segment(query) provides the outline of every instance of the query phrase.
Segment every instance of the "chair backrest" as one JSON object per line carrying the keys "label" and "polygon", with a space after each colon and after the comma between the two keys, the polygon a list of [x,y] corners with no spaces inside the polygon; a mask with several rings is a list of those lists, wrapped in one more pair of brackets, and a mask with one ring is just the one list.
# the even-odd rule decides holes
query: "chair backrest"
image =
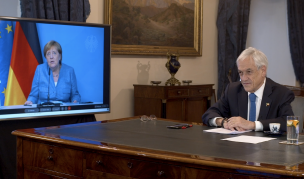
{"label": "chair backrest", "polygon": [[215,103],[217,102],[215,91],[215,89],[213,89],[212,92],[211,102],[211,106]]}
{"label": "chair backrest", "polygon": [[303,132],[304,111],[304,88],[300,87],[290,86],[288,86],[284,85],[288,88],[294,92],[295,96],[295,100],[291,103],[292,109],[294,113],[295,116],[299,116],[300,117],[299,122],[300,122],[299,126],[300,132]]}
{"label": "chair backrest", "polygon": [[292,109],[294,113],[295,116],[299,116],[300,117],[299,121],[299,128],[301,133],[303,129],[303,125],[304,109],[304,97],[300,96],[295,96],[295,100],[291,103]]}

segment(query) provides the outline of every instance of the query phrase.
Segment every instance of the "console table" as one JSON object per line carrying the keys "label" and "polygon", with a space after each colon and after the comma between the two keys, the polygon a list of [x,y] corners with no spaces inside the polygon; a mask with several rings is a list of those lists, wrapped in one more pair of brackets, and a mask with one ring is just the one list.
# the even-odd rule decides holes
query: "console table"
{"label": "console table", "polygon": [[[73,179],[88,178],[141,178],[145,179],[154,178],[190,179],[207,178],[211,179],[216,178],[249,178],[253,179],[264,178],[303,178],[304,172],[303,155],[304,145],[296,146],[279,144],[281,140],[286,140],[286,135],[271,136],[276,139],[256,144],[232,142],[221,140],[232,136],[228,135],[203,132],[210,127],[197,125],[186,129],[169,129],[165,126],[176,124],[175,120],[158,119],[154,121],[142,122],[138,117],[122,119],[50,127],[15,130],[12,134],[17,136],[17,160],[18,178],[22,179],[51,178],[69,178]],[[262,132],[248,132],[242,135],[269,137]],[[300,141],[303,141],[304,137],[300,135]]]}
{"label": "console table", "polygon": [[159,86],[151,85],[138,85],[134,84],[134,116],[143,115],[149,115],[153,114],[158,117],[177,120],[193,122],[202,123],[201,118],[205,111],[210,107],[210,103],[213,90],[213,84],[189,85],[171,86],[157,85]]}

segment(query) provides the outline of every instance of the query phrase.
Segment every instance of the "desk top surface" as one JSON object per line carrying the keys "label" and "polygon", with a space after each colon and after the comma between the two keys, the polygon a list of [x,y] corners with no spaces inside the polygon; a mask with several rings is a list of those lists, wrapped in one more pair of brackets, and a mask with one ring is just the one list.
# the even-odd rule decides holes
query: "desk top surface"
{"label": "desk top surface", "polygon": [[[197,125],[193,125],[193,127],[185,129],[168,129],[166,126],[172,125],[178,123],[173,121],[161,120],[143,122],[138,118],[131,118],[127,120],[116,120],[104,122],[95,122],[53,127],[29,129],[18,130],[13,132],[14,135],[31,137],[38,138],[55,141],[59,141],[66,140],[75,142],[75,147],[79,144],[86,144],[85,146],[90,147],[94,146],[101,150],[105,149],[109,150],[133,151],[134,155],[140,155],[144,154],[151,155],[156,154],[157,156],[164,155],[164,158],[170,158],[170,156],[176,160],[176,157],[193,163],[197,163],[209,161],[238,165],[242,166],[248,169],[248,166],[255,167],[257,171],[262,168],[275,169],[285,173],[289,171],[304,174],[304,152],[304,145],[299,146],[279,144],[280,141],[286,140],[286,135],[276,136],[268,136],[262,132],[250,132],[242,134],[243,135],[266,137],[274,137],[276,139],[256,144],[232,142],[223,140],[222,139],[233,137],[236,135],[227,135],[204,132],[209,127]],[[304,141],[304,136],[300,136],[300,141]]]}

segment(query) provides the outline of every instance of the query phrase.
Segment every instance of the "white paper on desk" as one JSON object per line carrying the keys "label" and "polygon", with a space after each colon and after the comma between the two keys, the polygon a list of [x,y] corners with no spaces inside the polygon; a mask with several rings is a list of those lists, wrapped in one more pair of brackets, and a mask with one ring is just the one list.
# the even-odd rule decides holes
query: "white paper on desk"
{"label": "white paper on desk", "polygon": [[228,129],[220,128],[214,128],[216,129],[203,130],[206,132],[210,132],[224,134],[238,134],[248,132],[252,130],[244,131],[232,131]]}
{"label": "white paper on desk", "polygon": [[220,140],[226,140],[234,142],[238,142],[249,143],[255,144],[271,140],[276,139],[276,138],[265,137],[251,136],[241,135],[239,136],[223,139]]}

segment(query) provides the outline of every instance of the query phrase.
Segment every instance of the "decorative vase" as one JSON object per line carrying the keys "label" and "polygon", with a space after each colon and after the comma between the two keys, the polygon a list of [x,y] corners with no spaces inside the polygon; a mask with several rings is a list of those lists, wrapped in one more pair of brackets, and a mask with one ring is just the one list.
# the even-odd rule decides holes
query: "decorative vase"
{"label": "decorative vase", "polygon": [[179,59],[179,55],[177,54],[169,54],[169,52],[167,52],[167,57],[168,61],[167,61],[166,65],[165,65],[168,70],[168,71],[171,75],[171,78],[166,81],[165,85],[174,85],[176,84],[181,85],[181,83],[174,77],[177,72],[181,66],[180,62],[178,61]]}

